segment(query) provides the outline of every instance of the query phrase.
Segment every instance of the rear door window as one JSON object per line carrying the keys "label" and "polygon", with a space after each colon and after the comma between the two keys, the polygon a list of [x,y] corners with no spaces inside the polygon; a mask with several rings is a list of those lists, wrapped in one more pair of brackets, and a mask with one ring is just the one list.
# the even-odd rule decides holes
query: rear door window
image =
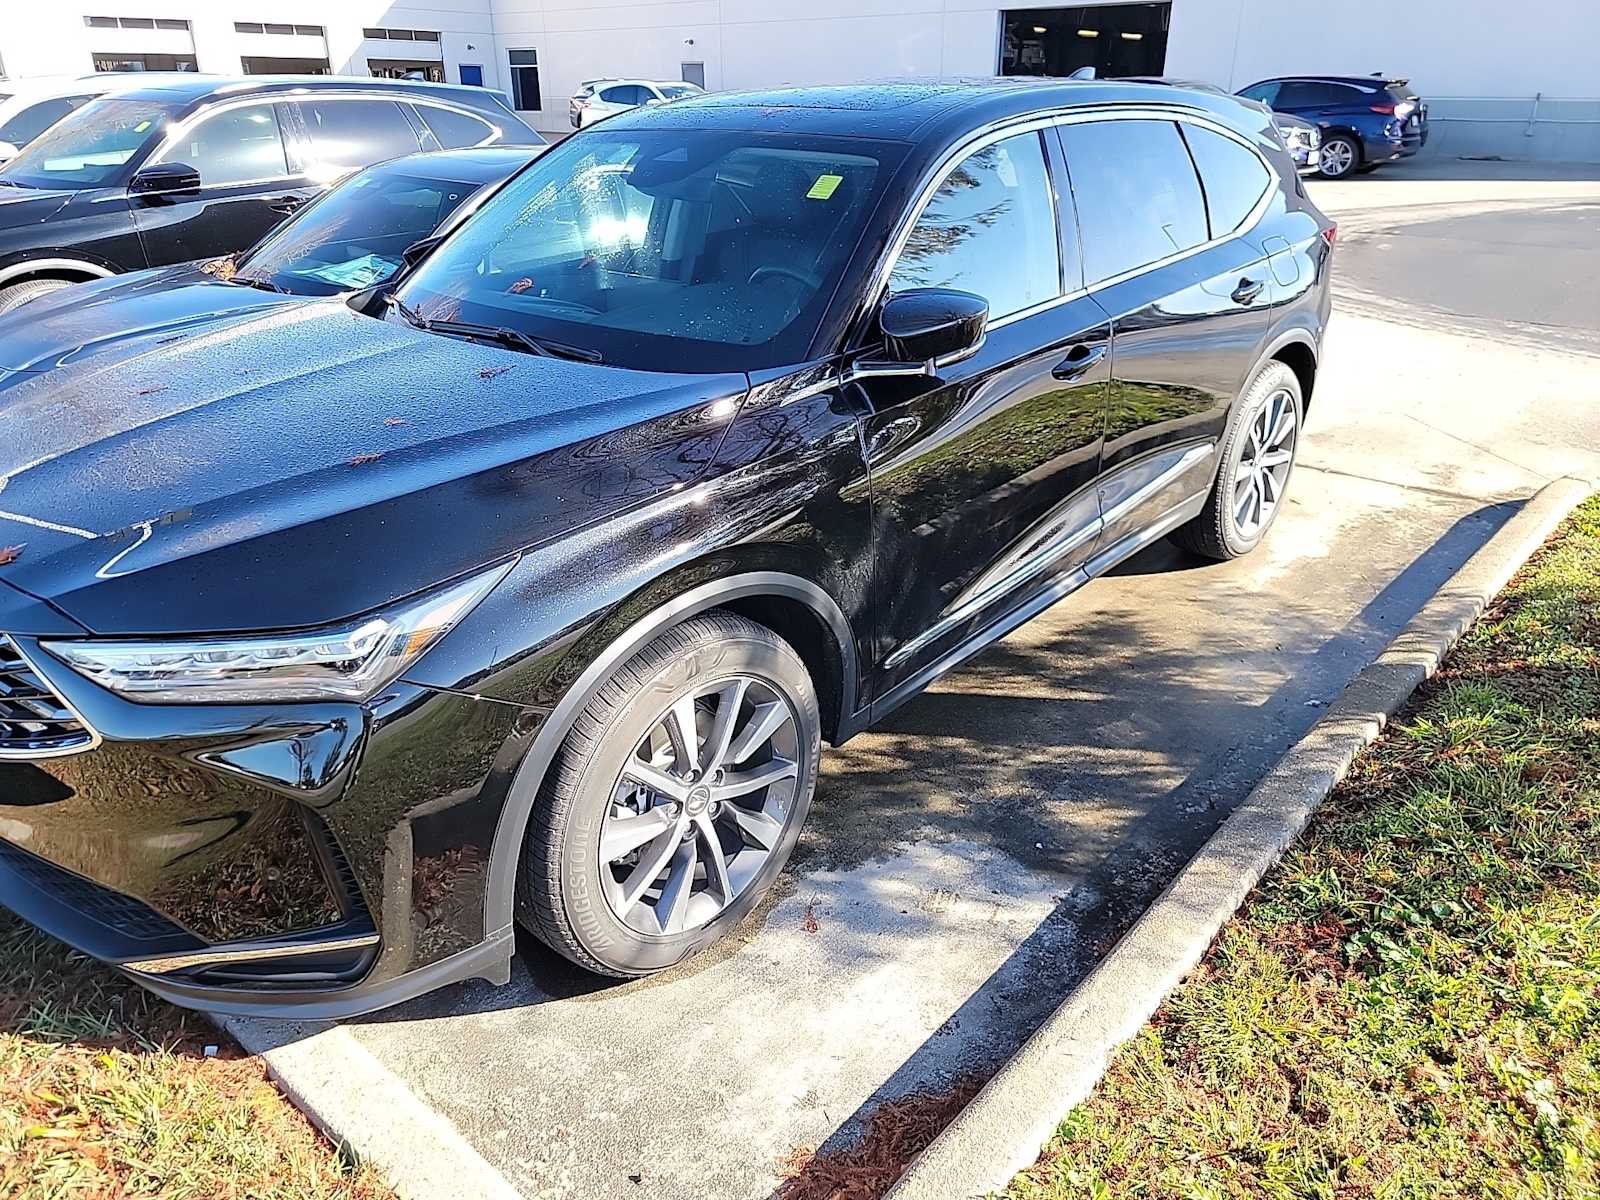
{"label": "rear door window", "polygon": [[274,106],[270,102],[229,108],[203,119],[168,146],[161,161],[183,163],[198,169],[202,186],[210,187],[284,178],[288,173],[284,146]]}
{"label": "rear door window", "polygon": [[493,139],[496,132],[493,126],[483,119],[454,110],[427,104],[416,104],[416,110],[425,124],[443,148],[450,149],[477,146]]}
{"label": "rear door window", "polygon": [[1060,295],[1060,263],[1052,191],[1039,133],[1030,131],[979,149],[949,172],[916,222],[896,262],[889,281],[890,292],[925,287],[957,288],[980,295],[989,302],[991,319],[1006,316]]}
{"label": "rear door window", "polygon": [[301,100],[298,104],[305,132],[310,141],[307,172],[312,178],[324,181],[342,176],[352,170],[421,150],[417,134],[398,103],[380,99],[343,99]]}
{"label": "rear door window", "polygon": [[599,94],[601,100],[608,103],[634,106],[643,104],[650,96],[643,88],[633,85],[619,85],[602,90]]}
{"label": "rear door window", "polygon": [[1271,172],[1256,153],[1235,140],[1200,126],[1186,123],[1180,126],[1200,174],[1212,238],[1222,237],[1238,229],[1254,209],[1271,182]]}
{"label": "rear door window", "polygon": [[1080,224],[1086,284],[1092,285],[1161,260],[1208,241],[1206,209],[1200,183],[1188,151],[1175,122],[1155,120],[1108,120],[1065,124],[1060,129]]}
{"label": "rear door window", "polygon": [[1274,107],[1279,94],[1281,85],[1276,80],[1257,84],[1242,90],[1239,94],[1246,98]]}

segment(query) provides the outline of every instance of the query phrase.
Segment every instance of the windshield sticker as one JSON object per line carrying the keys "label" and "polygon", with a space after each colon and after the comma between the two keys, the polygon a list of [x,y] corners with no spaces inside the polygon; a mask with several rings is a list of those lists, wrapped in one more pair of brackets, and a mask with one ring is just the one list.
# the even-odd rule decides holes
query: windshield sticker
{"label": "windshield sticker", "polygon": [[807,194],[808,199],[826,200],[830,198],[842,182],[842,176],[831,174],[824,174],[819,176]]}

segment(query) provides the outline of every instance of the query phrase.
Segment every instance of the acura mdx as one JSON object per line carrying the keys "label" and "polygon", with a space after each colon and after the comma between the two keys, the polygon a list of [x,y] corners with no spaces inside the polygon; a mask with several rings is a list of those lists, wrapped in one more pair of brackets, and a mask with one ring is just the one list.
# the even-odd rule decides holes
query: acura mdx
{"label": "acura mdx", "polygon": [[1165,535],[1214,560],[1247,554],[1281,514],[1319,368],[1334,239],[1262,109],[1206,92],[1128,83],[1000,80],[713,95],[617,115],[545,152],[388,283],[345,300],[274,297],[218,312],[210,301],[56,303],[0,321],[0,902],[170,999],[215,1010],[327,1016],[366,1011],[456,979],[507,979],[516,925],[594,973],[636,977],[683,961],[738,925],[782,871],[813,799],[821,742],[842,743],[994,640]]}

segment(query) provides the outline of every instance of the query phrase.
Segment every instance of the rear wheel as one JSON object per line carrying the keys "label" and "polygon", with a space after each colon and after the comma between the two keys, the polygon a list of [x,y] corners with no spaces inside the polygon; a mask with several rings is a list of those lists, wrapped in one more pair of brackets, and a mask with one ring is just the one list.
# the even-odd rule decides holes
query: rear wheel
{"label": "rear wheel", "polygon": [[1356,141],[1345,135],[1332,135],[1323,141],[1318,169],[1324,178],[1341,179],[1349,176],[1361,166],[1361,153]]}
{"label": "rear wheel", "polygon": [[667,631],[616,670],[581,713],[552,765],[529,828],[517,884],[517,915],[546,945],[593,972],[621,977],[642,975],[673,965],[709,946],[746,916],[771,886],[793,849],[812,800],[820,751],[820,716],[811,680],[798,654],[771,630],[732,614],[714,610]]}
{"label": "rear wheel", "polygon": [[1174,532],[1172,540],[1204,557],[1225,561],[1247,554],[1260,543],[1282,506],[1297,454],[1304,404],[1299,379],[1287,365],[1274,359],[1263,366],[1238,400],[1232,423],[1221,448],[1221,464],[1204,508],[1198,516]]}
{"label": "rear wheel", "polygon": [[0,314],[7,313],[26,303],[71,285],[71,281],[56,279],[35,279],[13,284],[0,290]]}

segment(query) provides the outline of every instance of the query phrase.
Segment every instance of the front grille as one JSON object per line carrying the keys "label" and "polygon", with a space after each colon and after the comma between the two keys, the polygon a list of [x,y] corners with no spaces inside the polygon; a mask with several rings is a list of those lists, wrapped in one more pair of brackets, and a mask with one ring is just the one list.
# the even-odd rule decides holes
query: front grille
{"label": "front grille", "polygon": [[0,863],[89,918],[125,937],[146,941],[192,938],[186,931],[136,898],[114,891],[38,857],[4,840],[0,840]]}
{"label": "front grille", "polygon": [[71,711],[53,690],[26,662],[11,641],[0,633],[0,757],[19,758],[52,756],[86,748],[93,743],[93,735]]}

